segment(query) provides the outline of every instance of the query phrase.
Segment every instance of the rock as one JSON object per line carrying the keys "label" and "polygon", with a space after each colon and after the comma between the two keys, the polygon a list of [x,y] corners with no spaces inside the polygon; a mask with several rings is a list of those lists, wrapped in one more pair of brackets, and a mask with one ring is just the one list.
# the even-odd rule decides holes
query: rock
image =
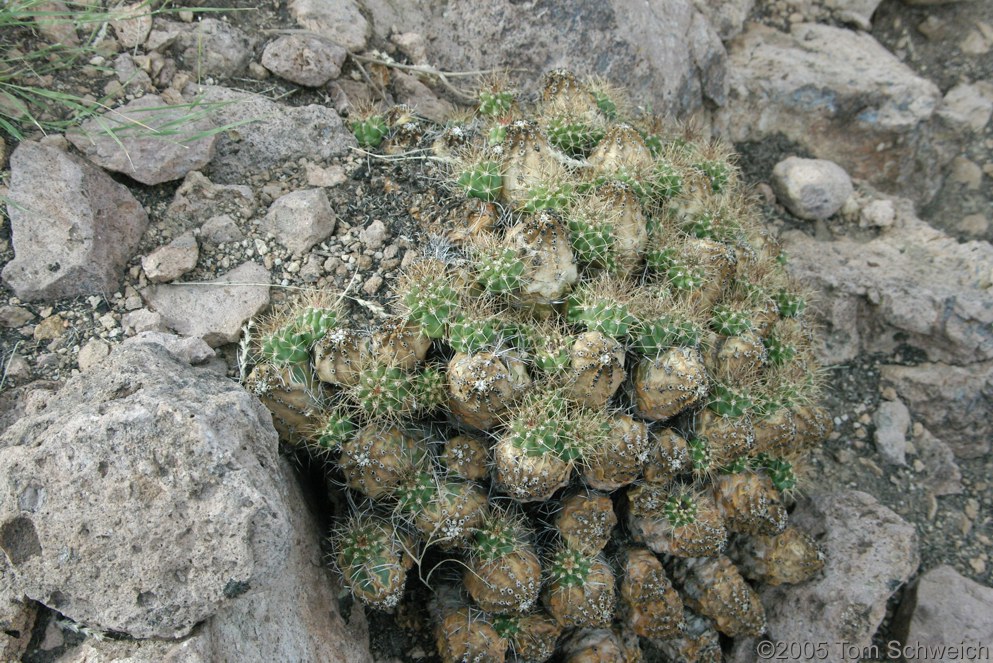
{"label": "rock", "polygon": [[315,283],[323,276],[322,265],[324,258],[318,255],[311,253],[305,260],[299,272],[299,276],[302,281],[306,283]]}
{"label": "rock", "polygon": [[[894,635],[913,652],[925,652],[948,648],[943,656],[911,655],[916,660],[982,660],[989,657],[990,645],[993,640],[993,589],[961,576],[952,566],[942,565],[922,575],[907,593],[894,619]],[[960,648],[957,654],[952,653],[952,647]],[[985,653],[977,650],[981,644]]]}
{"label": "rock", "polygon": [[[53,395],[62,385],[58,382],[37,380],[27,384],[0,392],[0,434],[17,421],[25,416],[36,414],[44,410]],[[8,585],[3,585],[4,572],[6,560],[0,556],[0,596],[6,596]]]}
{"label": "rock", "polygon": [[914,6],[931,5],[936,5],[949,4],[964,1],[962,0],[903,0],[904,3],[910,5]]}
{"label": "rock", "polygon": [[34,314],[22,307],[10,305],[0,306],[0,326],[8,328],[13,328],[20,327],[28,323],[34,319]]}
{"label": "rock", "polygon": [[257,95],[238,92],[219,87],[198,88],[204,102],[231,102],[219,106],[214,114],[217,122],[222,125],[246,122],[237,128],[237,138],[227,135],[219,136],[217,153],[209,168],[210,178],[223,183],[240,183],[265,170],[303,159],[315,162],[324,162],[344,154],[357,144],[354,137],[333,109],[317,105],[288,107]]}
{"label": "rock", "polygon": [[893,201],[886,199],[872,200],[860,210],[860,227],[888,228],[893,224],[896,217],[896,212]]}
{"label": "rock", "polygon": [[79,128],[68,131],[66,136],[87,158],[103,168],[124,174],[144,184],[153,185],[182,178],[190,172],[206,165],[213,157],[216,134],[203,135],[215,127],[208,117],[194,115],[189,108],[169,106],[159,95],[147,94],[119,108],[108,111],[98,117],[87,120]]}
{"label": "rock", "polygon": [[815,494],[803,502],[791,516],[791,524],[812,535],[825,554],[825,567],[820,575],[804,583],[763,588],[760,593],[768,622],[767,636],[775,642],[831,642],[830,661],[851,660],[841,656],[835,644],[843,642],[861,648],[867,647],[886,612],[887,599],[916,571],[919,562],[916,529],[868,494],[847,489],[843,492]]}
{"label": "rock", "polygon": [[6,559],[0,556],[0,661],[21,661],[31,639],[38,608],[12,587],[13,575]]}
{"label": "rock", "polygon": [[[781,238],[789,258],[787,269],[793,276],[817,293],[812,307],[815,317],[825,326],[819,354],[824,364],[844,363],[862,352],[890,353],[903,344],[917,348],[930,361],[967,365],[993,359],[993,245],[975,241],[961,243],[917,219],[908,200],[895,200],[896,221],[876,238],[864,242],[842,237],[833,241],[819,241],[800,231],[785,232]],[[944,440],[945,434],[932,426]]]}
{"label": "rock", "polygon": [[39,32],[52,44],[73,47],[80,45],[79,38],[73,21],[63,18],[72,14],[62,0],[41,0],[26,7],[25,18],[32,18]]}
{"label": "rock", "polygon": [[913,443],[919,459],[925,465],[925,474],[921,481],[933,495],[937,496],[961,494],[964,490],[961,471],[956,462],[954,454],[948,445],[930,433],[926,428],[920,427],[920,434],[914,436]]}
{"label": "rock", "polygon": [[11,178],[8,208],[15,257],[3,269],[3,279],[19,298],[26,301],[50,300],[117,291],[125,265],[135,251],[149,220],[140,204],[124,186],[113,181],[107,174],[79,158],[54,148],[23,140],[10,158]]}
{"label": "rock", "polygon": [[817,24],[796,24],[788,34],[757,24],[749,24],[744,32],[729,43],[730,101],[719,113],[714,123],[733,142],[760,141],[780,133],[818,158],[834,161],[852,176],[922,202],[930,200],[941,186],[940,169],[951,155],[932,144],[932,117],[942,98],[936,85],[918,76],[868,34]]}
{"label": "rock", "polygon": [[160,313],[151,311],[146,308],[142,308],[130,312],[124,315],[121,322],[126,334],[135,334],[147,331],[166,331],[166,326]]}
{"label": "rock", "polygon": [[962,185],[968,190],[974,191],[979,189],[982,183],[983,173],[979,165],[967,158],[959,156],[952,160],[948,180],[952,183]]}
{"label": "rock", "polygon": [[427,59],[441,70],[458,71],[500,68],[522,73],[519,83],[532,86],[539,81],[534,73],[565,66],[581,76],[595,74],[623,85],[630,95],[661,114],[686,118],[709,104],[724,105],[727,92],[725,48],[706,17],[694,8],[692,0],[645,3],[640,0],[552,0],[538,4],[523,4],[514,0],[492,0],[483,4],[466,0],[443,3],[400,3],[389,0],[364,0],[364,4],[378,39],[387,40],[393,25],[423,35],[428,48]]}
{"label": "rock", "polygon": [[414,32],[394,33],[390,34],[390,41],[397,46],[401,53],[407,56],[414,65],[424,65],[428,64],[427,45],[424,38],[421,34]]}
{"label": "rock", "polygon": [[40,321],[35,327],[32,335],[35,340],[40,341],[50,341],[59,338],[65,330],[65,322],[61,315],[56,313]]}
{"label": "rock", "polygon": [[200,235],[203,240],[214,244],[218,244],[236,242],[243,240],[245,236],[236,222],[229,214],[222,214],[210,218],[205,222],[201,228]]}
{"label": "rock", "polygon": [[178,359],[192,366],[198,366],[206,363],[217,356],[213,349],[201,339],[188,337],[184,338],[159,331],[144,331],[125,341],[125,345],[148,344],[157,345],[163,347]]}
{"label": "rock", "polygon": [[970,130],[976,132],[981,132],[989,121],[993,112],[993,84],[984,81],[971,84],[960,84],[952,88],[945,96],[942,105],[937,114],[957,130]]}
{"label": "rock", "polygon": [[256,205],[253,191],[249,186],[235,184],[227,185],[213,183],[200,172],[194,171],[189,173],[175,193],[174,198],[167,211],[167,216],[189,224],[202,223],[219,214],[228,214],[234,219],[248,219],[255,213]]}
{"label": "rock", "polygon": [[205,663],[212,660],[227,663],[265,663],[271,661],[322,661],[330,663],[373,663],[368,648],[368,634],[362,610],[352,610],[351,623],[345,624],[337,609],[339,588],[331,579],[322,562],[316,522],[308,510],[296,478],[285,461],[280,460],[278,468],[281,474],[279,485],[288,509],[288,518],[292,528],[289,554],[271,581],[229,601],[189,637],[179,642],[88,640],[60,659],[60,663],[94,663],[106,661],[126,661],[130,663],[159,663],[163,661]]}
{"label": "rock", "polygon": [[353,0],[290,0],[288,8],[295,21],[306,29],[343,47],[348,51],[357,52],[364,50],[370,34],[370,26],[358,3]]}
{"label": "rock", "polygon": [[985,237],[989,230],[991,225],[990,219],[984,215],[976,213],[963,217],[955,228],[964,235],[976,238],[981,238]]}
{"label": "rock", "polygon": [[319,87],[340,75],[342,65],[348,52],[342,47],[316,36],[304,34],[290,34],[278,38],[268,44],[263,51],[261,64],[274,74],[284,79],[297,84],[310,87]]}
{"label": "rock", "polygon": [[957,458],[977,458],[990,452],[993,426],[989,413],[993,411],[993,360],[964,366],[955,366],[939,363],[923,363],[917,366],[885,365],[881,368],[881,382],[896,389],[901,400],[907,403],[914,417],[949,446]]}
{"label": "rock", "polygon": [[294,254],[302,254],[331,235],[335,228],[336,218],[326,195],[322,189],[316,188],[291,192],[280,197],[273,202],[262,225],[262,229],[272,235]]}
{"label": "rock", "polygon": [[118,631],[139,638],[180,638],[236,596],[274,581],[289,554],[291,529],[277,471],[277,438],[265,407],[234,382],[210,372],[193,370],[161,346],[135,344],[118,348],[105,362],[70,380],[41,413],[21,419],[0,436],[0,463],[6,468],[0,483],[0,545],[13,569],[15,589],[89,628]]}
{"label": "rock", "polygon": [[265,308],[269,302],[269,272],[259,264],[249,261],[207,284],[201,285],[166,284],[149,286],[141,293],[146,303],[161,315],[162,324],[183,336],[199,337],[212,347],[238,341],[244,323]]}
{"label": "rock", "polygon": [[875,438],[876,449],[886,462],[893,465],[906,466],[907,437],[911,423],[910,413],[906,406],[899,400],[881,402],[873,417],[874,423],[876,427]]}
{"label": "rock", "polygon": [[694,7],[706,17],[718,34],[722,41],[727,41],[741,32],[745,22],[754,7],[755,0],[693,0]]}
{"label": "rock", "polygon": [[988,26],[984,29],[984,24],[980,21],[977,25],[978,29],[970,30],[966,36],[959,44],[959,49],[966,55],[978,56],[987,54],[993,47],[993,29]]}
{"label": "rock", "polygon": [[347,180],[347,176],[343,167],[337,164],[331,165],[325,168],[309,162],[305,164],[305,170],[307,185],[315,187],[334,187],[343,183]]}
{"label": "rock", "polygon": [[350,115],[358,109],[370,107],[375,103],[373,88],[364,81],[351,80],[347,78],[341,78],[328,84],[328,94],[336,111],[344,115]]}
{"label": "rock", "polygon": [[871,19],[881,0],[824,0],[824,7],[831,10],[839,20],[849,24],[855,25],[858,29],[867,31],[872,28]]}
{"label": "rock", "polygon": [[398,102],[410,106],[419,115],[439,124],[444,124],[452,115],[454,108],[452,104],[439,98],[430,88],[414,76],[401,72],[393,72],[393,86]]}
{"label": "rock", "polygon": [[91,338],[79,351],[77,358],[77,363],[80,371],[86,371],[103,361],[110,353],[110,345],[106,342],[97,338]]}
{"label": "rock", "polygon": [[139,94],[152,91],[154,86],[148,73],[139,68],[130,54],[123,53],[114,59],[114,67],[115,73],[120,84],[133,94]]}
{"label": "rock", "polygon": [[167,19],[156,15],[153,19],[153,27],[146,41],[145,47],[150,51],[163,52],[175,45],[182,34],[189,29],[189,26],[181,22]]}
{"label": "rock", "polygon": [[188,231],[167,244],[156,249],[141,260],[142,267],[148,280],[153,283],[159,283],[171,281],[194,269],[199,256],[199,247],[192,231]]}
{"label": "rock", "polygon": [[126,5],[114,11],[115,18],[109,21],[118,40],[125,49],[136,49],[144,44],[152,28],[152,13],[146,2],[140,2]]}
{"label": "rock", "polygon": [[175,41],[178,59],[186,69],[197,72],[199,76],[231,77],[243,71],[247,66],[251,58],[254,45],[251,37],[239,28],[218,19],[201,17],[195,24],[183,26]]}
{"label": "rock", "polygon": [[373,274],[363,285],[362,289],[364,293],[370,296],[375,295],[381,287],[383,283],[383,279],[381,275],[377,274]]}
{"label": "rock", "polygon": [[16,383],[21,383],[30,378],[32,373],[30,364],[24,356],[15,352],[7,357],[5,363],[2,367],[1,379],[5,384]]}
{"label": "rock", "polygon": [[380,219],[375,219],[365,228],[359,232],[359,240],[368,250],[377,250],[383,246],[388,236],[388,230],[385,224]]}
{"label": "rock", "polygon": [[806,220],[818,220],[825,219],[835,214],[852,194],[854,190],[851,180],[843,169],[833,162],[821,159],[804,159],[796,157],[789,157],[776,164],[772,172],[772,187],[780,202],[796,216]]}

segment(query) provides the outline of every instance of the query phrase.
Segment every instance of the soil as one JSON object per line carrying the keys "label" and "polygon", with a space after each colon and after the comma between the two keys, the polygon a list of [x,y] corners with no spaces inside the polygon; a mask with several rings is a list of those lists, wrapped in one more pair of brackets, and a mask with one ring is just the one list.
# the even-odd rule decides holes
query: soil
{"label": "soil", "polygon": [[[993,586],[993,523],[987,514],[993,513],[993,456],[958,461],[964,493],[934,498],[911,459],[906,468],[886,464],[874,448],[872,416],[880,402],[880,365],[915,362],[921,352],[907,347],[891,356],[863,356],[852,362],[827,369],[825,404],[835,417],[835,432],[812,456],[805,490],[813,492],[844,486],[870,493],[915,526],[920,537],[921,573],[944,563],[984,585]],[[429,208],[440,173],[430,164],[393,163],[356,154],[342,160],[346,182],[327,190],[340,221],[334,236],[316,248],[322,275],[310,278],[282,247],[269,245],[263,253],[251,237],[241,244],[202,247],[200,263],[188,280],[212,278],[226,264],[234,265],[248,257],[267,264],[277,285],[346,289],[353,294],[351,313],[369,325],[380,317],[405,256],[422,249],[443,224],[410,211]],[[130,187],[149,213],[150,226],[119,292],[38,306],[18,302],[7,288],[0,289],[0,306],[16,305],[34,314],[30,324],[0,329],[3,368],[15,366],[14,355],[26,361],[21,372],[5,370],[1,390],[38,379],[64,380],[76,371],[78,352],[92,338],[115,344],[126,336],[120,322],[131,306],[128,302],[143,285],[139,258],[187,230],[168,220],[165,211],[179,184],[142,187],[123,177],[116,178]],[[911,7],[898,0],[883,0],[874,18],[872,34],[920,75],[931,79],[944,93],[961,82],[993,81],[993,47],[980,54],[964,42],[980,23],[993,26],[993,3],[978,1]],[[933,202],[921,210],[922,218],[961,239],[993,239],[993,122],[958,157],[976,165],[982,173],[978,181],[950,177]],[[423,611],[406,609],[393,616],[367,610],[374,652],[381,661],[434,662],[434,644]],[[786,155],[808,156],[796,144],[777,139],[737,145],[743,177],[755,188],[767,183],[774,165]],[[269,31],[293,26],[282,0],[262,4],[245,1],[229,3],[247,9],[224,15],[264,43]],[[272,78],[216,82],[264,94],[288,104],[334,103],[325,92],[307,91]],[[265,181],[250,182],[262,201],[304,185],[307,164],[291,164]],[[73,70],[44,82],[97,96],[114,73]],[[388,242],[377,250],[366,250],[357,240],[358,231],[377,218],[388,226]],[[30,661],[50,660],[66,647],[41,652],[37,648],[55,614],[45,610],[37,626]],[[781,27],[789,20],[776,3],[759,0],[751,18]],[[772,203],[764,210],[777,228],[811,228]],[[0,210],[0,268],[13,258],[8,217]],[[54,316],[61,317],[62,332],[54,339],[36,339],[35,325]],[[31,48],[35,36],[26,31],[0,36],[0,47]],[[319,470],[301,458],[301,476],[315,494],[323,493]],[[422,583],[410,582],[405,605],[425,606],[429,594]],[[222,349],[234,378],[239,374],[234,346]],[[277,307],[290,290],[273,287],[273,302]],[[362,79],[356,68],[347,64],[343,79]],[[345,615],[359,608],[343,597],[340,607]],[[3,135],[7,155],[17,145],[11,136]],[[363,289],[375,276],[382,279],[382,287]],[[322,509],[330,516],[334,502],[321,499]],[[888,622],[879,631],[881,641],[889,640]],[[9,170],[1,170],[0,183],[9,181]],[[6,156],[0,156],[0,167],[7,169]],[[65,646],[80,641],[72,634]]]}

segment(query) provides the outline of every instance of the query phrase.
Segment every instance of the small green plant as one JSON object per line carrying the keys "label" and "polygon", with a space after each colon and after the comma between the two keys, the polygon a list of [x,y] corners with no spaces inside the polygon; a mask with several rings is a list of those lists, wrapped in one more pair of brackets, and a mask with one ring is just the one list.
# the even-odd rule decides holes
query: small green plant
{"label": "small green plant", "polygon": [[355,137],[361,147],[374,148],[379,147],[388,134],[389,130],[383,117],[379,115],[373,115],[357,121],[352,124],[352,130]]}
{"label": "small green plant", "polygon": [[501,116],[507,113],[512,109],[514,101],[514,95],[511,91],[483,90],[479,92],[479,112],[485,115],[494,117]]}
{"label": "small green plant", "polygon": [[468,196],[487,202],[498,200],[502,190],[502,178],[500,166],[496,161],[483,161],[461,172],[456,183],[463,188]]}

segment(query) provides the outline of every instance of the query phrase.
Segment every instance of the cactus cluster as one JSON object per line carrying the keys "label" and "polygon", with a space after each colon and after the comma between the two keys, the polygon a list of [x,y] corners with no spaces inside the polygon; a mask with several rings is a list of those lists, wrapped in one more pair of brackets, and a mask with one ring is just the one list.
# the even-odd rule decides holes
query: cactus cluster
{"label": "cactus cluster", "polygon": [[452,251],[413,262],[396,285],[391,319],[372,332],[358,332],[335,304],[307,302],[267,324],[250,384],[271,409],[284,440],[311,449],[348,493],[353,514],[335,528],[334,559],[346,587],[359,602],[376,609],[393,609],[404,596],[407,572],[427,554],[461,571],[433,584],[435,637],[443,661],[545,661],[557,652],[566,660],[636,660],[640,639],[650,639],[674,661],[720,661],[719,632],[731,637],[760,635],[765,617],[753,585],[803,581],[824,563],[809,537],[789,526],[787,509],[805,453],[828,434],[829,419],[821,408],[804,298],[786,276],[777,243],[765,233],[726,147],[662,129],[654,119],[625,118],[628,105],[608,86],[554,70],[536,99],[526,99],[495,83],[482,89],[476,114],[448,127],[432,126],[402,106],[354,123],[360,144],[390,153],[430,149],[449,166],[438,205],[462,211],[464,223],[451,231]]}

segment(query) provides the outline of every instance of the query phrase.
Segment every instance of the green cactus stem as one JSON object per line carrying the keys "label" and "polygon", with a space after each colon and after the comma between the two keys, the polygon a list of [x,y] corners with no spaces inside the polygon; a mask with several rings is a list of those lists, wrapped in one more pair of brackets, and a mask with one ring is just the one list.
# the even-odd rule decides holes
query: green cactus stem
{"label": "green cactus stem", "polygon": [[388,134],[389,130],[383,117],[379,115],[373,115],[369,117],[353,123],[352,128],[353,134],[361,147],[370,148],[378,148]]}

